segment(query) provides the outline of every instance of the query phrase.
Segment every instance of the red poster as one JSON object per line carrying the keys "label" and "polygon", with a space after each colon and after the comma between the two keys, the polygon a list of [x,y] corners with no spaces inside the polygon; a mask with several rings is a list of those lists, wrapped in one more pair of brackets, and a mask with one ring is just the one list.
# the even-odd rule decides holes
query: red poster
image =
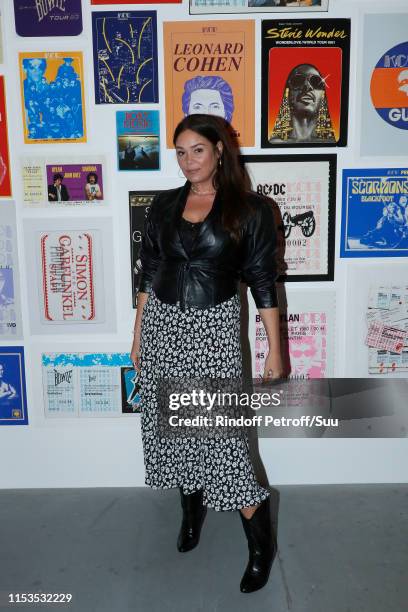
{"label": "red poster", "polygon": [[6,107],[5,92],[4,77],[0,75],[0,197],[4,198],[8,198],[12,196],[11,187],[10,167],[9,156],[7,122]]}

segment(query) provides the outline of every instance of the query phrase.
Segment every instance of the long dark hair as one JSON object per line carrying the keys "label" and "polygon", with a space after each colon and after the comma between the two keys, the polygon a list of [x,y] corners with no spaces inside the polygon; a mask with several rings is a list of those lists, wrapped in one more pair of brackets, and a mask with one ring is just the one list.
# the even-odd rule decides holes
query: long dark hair
{"label": "long dark hair", "polygon": [[239,149],[231,125],[221,117],[207,114],[193,114],[184,118],[176,127],[173,138],[174,146],[180,134],[187,130],[191,130],[199,134],[211,142],[215,146],[220,140],[223,145],[223,151],[213,179],[213,185],[218,191],[222,199],[222,216],[221,220],[223,228],[228,232],[234,240],[239,241],[241,234],[242,221],[247,217],[252,208],[248,203],[246,196],[246,184],[245,173],[239,162]]}

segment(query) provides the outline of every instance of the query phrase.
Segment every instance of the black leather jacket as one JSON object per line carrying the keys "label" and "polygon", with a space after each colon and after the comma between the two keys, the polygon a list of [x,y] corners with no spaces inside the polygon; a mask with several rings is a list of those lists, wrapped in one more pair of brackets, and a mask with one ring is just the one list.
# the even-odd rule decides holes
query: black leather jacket
{"label": "black leather jacket", "polygon": [[272,207],[266,199],[252,192],[248,192],[248,198],[257,211],[245,222],[241,243],[235,243],[221,225],[221,198],[217,193],[211,210],[199,229],[189,257],[183,247],[178,228],[185,206],[190,187],[188,180],[183,187],[161,192],[154,198],[146,219],[140,254],[142,268],[139,291],[150,293],[151,287],[162,302],[179,305],[182,310],[190,306],[202,309],[211,307],[230,298],[238,292],[240,279],[250,287],[257,308],[274,307],[278,306],[275,282],[277,275],[275,259],[277,240]]}

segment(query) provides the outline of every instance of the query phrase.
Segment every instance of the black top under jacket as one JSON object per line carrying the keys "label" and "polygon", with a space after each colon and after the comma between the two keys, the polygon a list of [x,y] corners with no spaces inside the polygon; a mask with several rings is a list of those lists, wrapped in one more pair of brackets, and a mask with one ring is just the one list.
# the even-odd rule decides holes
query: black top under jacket
{"label": "black top under jacket", "polygon": [[178,304],[183,311],[187,306],[203,309],[214,306],[230,298],[238,292],[240,279],[249,286],[257,308],[277,307],[278,303],[275,282],[277,275],[275,256],[277,237],[271,201],[253,192],[247,192],[248,201],[255,210],[243,224],[240,243],[235,242],[223,228],[221,222],[222,197],[216,192],[212,209],[200,225],[190,252],[186,252],[180,234],[180,224],[191,184],[187,181],[183,187],[160,192],[154,199],[146,218],[140,254],[142,268],[139,291],[149,293],[152,287],[159,300],[165,303]]}

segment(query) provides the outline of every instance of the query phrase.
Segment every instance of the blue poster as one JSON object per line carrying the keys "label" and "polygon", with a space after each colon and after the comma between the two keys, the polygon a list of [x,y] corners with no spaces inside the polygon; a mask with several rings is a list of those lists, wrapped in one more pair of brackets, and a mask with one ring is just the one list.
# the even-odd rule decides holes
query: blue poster
{"label": "blue poster", "polygon": [[17,346],[0,346],[0,425],[28,425],[28,420],[25,378],[24,355],[24,348]]}
{"label": "blue poster", "polygon": [[344,258],[363,257],[408,257],[408,168],[390,168],[388,169],[361,169],[343,170],[343,190],[342,223],[340,256]]}
{"label": "blue poster", "polygon": [[129,111],[116,111],[117,142],[118,160],[118,170],[132,171],[143,170],[160,170],[160,150],[159,119],[159,111]]}
{"label": "blue poster", "polygon": [[95,104],[120,104],[153,103],[158,102],[157,49],[157,20],[155,11],[134,11],[106,12],[92,12],[95,94]]}

